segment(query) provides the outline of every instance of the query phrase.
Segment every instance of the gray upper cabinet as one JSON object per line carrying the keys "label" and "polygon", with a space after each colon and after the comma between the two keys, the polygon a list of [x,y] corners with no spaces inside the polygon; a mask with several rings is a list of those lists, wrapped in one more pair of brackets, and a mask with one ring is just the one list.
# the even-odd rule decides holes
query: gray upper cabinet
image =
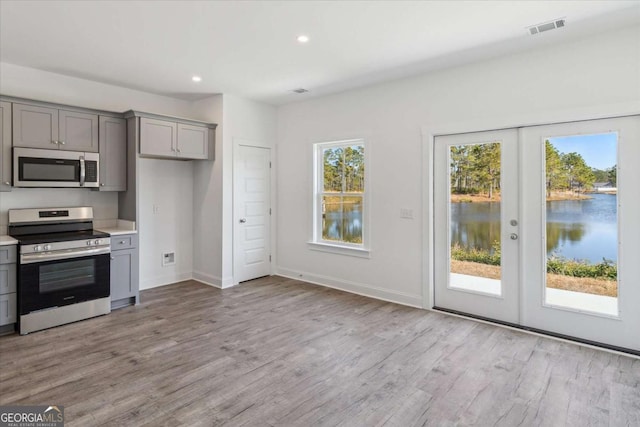
{"label": "gray upper cabinet", "polygon": [[22,147],[53,149],[58,149],[58,109],[13,103],[13,146]]}
{"label": "gray upper cabinet", "polygon": [[99,121],[99,141],[100,167],[99,176],[100,184],[99,191],[126,191],[127,181],[127,132],[125,119],[119,118],[100,116]]}
{"label": "gray upper cabinet", "polygon": [[143,155],[163,157],[175,157],[177,152],[177,123],[143,117],[140,120],[140,154]]}
{"label": "gray upper cabinet", "polygon": [[210,129],[205,125],[177,122],[146,117],[140,117],[140,155],[144,157],[151,157],[174,158],[185,160],[198,159],[209,159]]}
{"label": "gray upper cabinet", "polygon": [[12,155],[11,148],[12,144],[11,133],[11,104],[7,102],[0,102],[0,191],[11,191],[11,170]]}
{"label": "gray upper cabinet", "polygon": [[64,110],[59,110],[59,147],[66,150],[90,152],[98,152],[98,115]]}
{"label": "gray upper cabinet", "polygon": [[179,123],[177,125],[177,156],[180,157],[194,159],[208,159],[208,128],[199,126],[195,126]]}
{"label": "gray upper cabinet", "polygon": [[93,114],[33,105],[13,103],[13,146],[50,149],[61,149],[73,151],[98,152],[98,116]]}

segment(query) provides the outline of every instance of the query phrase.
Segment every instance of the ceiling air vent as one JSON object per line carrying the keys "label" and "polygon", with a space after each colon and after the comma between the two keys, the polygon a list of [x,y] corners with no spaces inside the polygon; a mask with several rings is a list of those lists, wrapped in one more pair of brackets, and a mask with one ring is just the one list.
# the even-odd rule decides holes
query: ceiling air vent
{"label": "ceiling air vent", "polygon": [[304,93],[309,92],[307,89],[301,88],[297,88],[299,89],[294,89],[293,92],[300,94]]}
{"label": "ceiling air vent", "polygon": [[556,20],[531,26],[527,28],[531,35],[533,35],[551,30],[564,27],[565,25],[565,18],[556,19]]}

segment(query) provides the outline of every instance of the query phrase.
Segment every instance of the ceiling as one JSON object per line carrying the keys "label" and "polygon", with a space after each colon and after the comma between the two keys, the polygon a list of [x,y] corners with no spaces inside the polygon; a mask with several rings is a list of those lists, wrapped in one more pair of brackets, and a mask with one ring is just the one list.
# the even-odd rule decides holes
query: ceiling
{"label": "ceiling", "polygon": [[[228,93],[277,105],[350,89],[365,85],[538,47],[640,22],[640,1],[241,1],[20,1],[0,0],[0,61],[185,99],[198,99],[217,93]],[[566,28],[529,36],[526,27],[562,17],[566,17]],[[296,39],[301,33],[309,36],[310,42],[301,45]],[[291,90],[305,87],[309,93],[295,94]],[[200,83],[190,81],[193,74],[203,77]]]}

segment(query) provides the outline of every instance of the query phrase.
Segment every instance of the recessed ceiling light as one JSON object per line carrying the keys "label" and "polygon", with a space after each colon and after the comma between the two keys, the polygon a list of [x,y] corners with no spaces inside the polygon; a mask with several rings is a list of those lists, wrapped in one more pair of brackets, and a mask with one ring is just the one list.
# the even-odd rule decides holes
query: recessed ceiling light
{"label": "recessed ceiling light", "polygon": [[309,41],[309,37],[305,35],[300,35],[297,37],[297,41],[300,43],[307,43]]}
{"label": "recessed ceiling light", "polygon": [[199,76],[195,76],[195,74],[192,78],[192,81],[195,82],[201,82],[202,80],[203,79]]}

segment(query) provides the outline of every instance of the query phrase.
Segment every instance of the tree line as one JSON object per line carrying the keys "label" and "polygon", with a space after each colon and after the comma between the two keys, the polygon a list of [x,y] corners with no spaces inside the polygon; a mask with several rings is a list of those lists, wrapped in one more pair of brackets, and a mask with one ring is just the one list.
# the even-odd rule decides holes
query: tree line
{"label": "tree line", "polygon": [[340,147],[325,149],[323,153],[324,187],[324,192],[364,192],[364,186],[365,167],[364,162],[364,145],[354,145],[356,146]]}
{"label": "tree line", "polygon": [[549,140],[545,140],[545,145],[546,167],[546,178],[547,194],[553,191],[582,191],[590,190],[595,182],[610,182],[613,186],[617,186],[617,164],[604,170],[593,168],[587,165],[584,159],[580,154],[575,152],[567,153],[561,153]]}
{"label": "tree line", "polygon": [[485,193],[492,199],[495,192],[500,190],[500,160],[501,152],[499,143],[484,143],[486,144],[452,146],[450,149],[450,175],[452,192],[456,194]]}
{"label": "tree line", "polygon": [[[483,144],[454,146],[450,147],[450,169],[451,191],[455,194],[487,194],[489,199],[493,198],[495,194],[500,191],[500,169],[501,152],[499,143],[487,143]],[[590,190],[595,182],[610,182],[614,187],[617,183],[617,166],[602,170],[589,167],[582,156],[578,152],[562,153],[547,139],[545,145],[546,169],[546,185],[548,195],[553,191],[583,191]]]}

